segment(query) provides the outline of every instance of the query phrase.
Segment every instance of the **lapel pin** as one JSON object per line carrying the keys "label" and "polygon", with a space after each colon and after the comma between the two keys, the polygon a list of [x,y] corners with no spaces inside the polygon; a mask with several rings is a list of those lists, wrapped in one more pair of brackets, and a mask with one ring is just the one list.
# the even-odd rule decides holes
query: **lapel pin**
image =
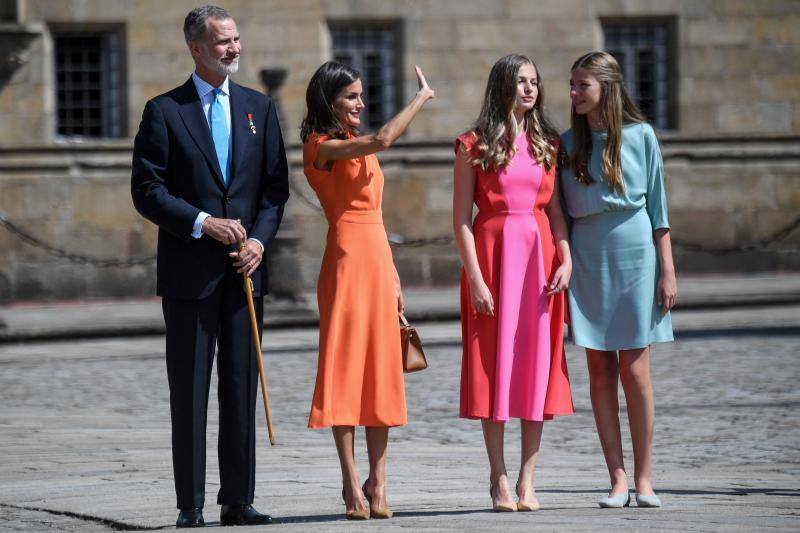
{"label": "lapel pin", "polygon": [[256,129],[253,122],[251,113],[248,113],[247,116],[249,122],[249,126],[252,133],[254,136],[256,133]]}

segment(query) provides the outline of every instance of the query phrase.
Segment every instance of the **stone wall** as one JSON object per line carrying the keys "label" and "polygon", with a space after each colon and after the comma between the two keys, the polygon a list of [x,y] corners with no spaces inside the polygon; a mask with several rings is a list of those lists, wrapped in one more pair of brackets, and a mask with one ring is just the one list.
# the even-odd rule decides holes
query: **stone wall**
{"label": "stone wall", "polygon": [[[402,24],[403,89],[407,100],[416,89],[411,67],[417,62],[426,72],[438,95],[418,117],[401,143],[380,156],[387,179],[384,210],[388,232],[423,242],[420,246],[396,246],[393,253],[405,283],[416,285],[455,283],[460,267],[454,245],[436,240],[450,235],[452,141],[476,116],[490,67],[501,56],[513,50],[528,54],[538,62],[551,115],[564,126],[568,120],[568,67],[580,53],[602,47],[601,18],[673,15],[677,30],[677,130],[663,134],[674,239],[708,249],[759,241],[797,218],[800,207],[800,2],[771,0],[624,1],[539,0],[232,0],[221,3],[236,17],[244,46],[237,82],[264,90],[259,75],[266,68],[286,68],[288,75],[280,94],[293,169],[293,195],[281,233],[286,238],[274,261],[277,289],[285,294],[313,288],[325,240],[326,222],[312,206],[314,200],[300,171],[297,130],[303,114],[306,83],[319,64],[330,57],[329,20],[397,20]],[[45,242],[75,254],[120,258],[148,256],[154,252],[155,229],[134,212],[129,198],[130,147],[146,100],[186,81],[193,67],[180,30],[186,12],[207,0],[14,0],[16,7],[0,14],[0,212]],[[55,136],[52,26],[60,24],[88,28],[112,24],[124,29],[127,137],[114,141],[63,139]],[[153,263],[126,268],[94,266],[53,256],[0,228],[0,300],[146,295],[154,293]],[[800,235],[796,232],[775,246],[722,255],[677,246],[676,259],[682,271],[743,271],[800,268]]]}
{"label": "stone wall", "polygon": [[[677,29],[678,129],[683,133],[799,132],[800,120],[800,3],[788,0],[700,0],[689,2],[678,0],[537,0],[234,0],[222,2],[237,19],[244,49],[237,81],[253,87],[261,87],[260,70],[281,67],[289,70],[282,96],[290,141],[297,142],[297,129],[304,113],[304,92],[312,72],[331,54],[327,20],[396,20],[402,23],[404,90],[407,99],[415,90],[412,66],[418,63],[427,73],[438,96],[413,125],[407,137],[412,140],[449,139],[464,130],[477,113],[489,69],[500,56],[516,50],[536,59],[547,90],[547,101],[554,118],[564,124],[568,121],[568,69],[574,59],[587,50],[602,48],[601,18],[648,16],[674,16]],[[20,53],[21,62],[0,92],[0,145],[52,143],[55,139],[52,50],[48,29],[51,24],[124,24],[126,39],[128,136],[134,135],[146,100],[185,81],[193,67],[180,30],[187,10],[206,1],[185,0],[17,0],[19,24],[0,23],[0,34],[23,30],[34,36]]]}
{"label": "stone wall", "polygon": [[[134,211],[130,198],[131,147],[128,142],[89,146],[0,150],[0,211],[16,226],[47,244],[71,254],[114,259],[151,256],[155,253],[156,229]],[[43,248],[27,244],[4,226],[0,231],[0,301],[27,299],[140,296],[153,294],[155,289],[155,264],[151,262],[128,268],[103,268],[79,261],[73,261],[47,253]]]}
{"label": "stone wall", "polygon": [[[775,244],[728,254],[711,253],[702,250],[731,249],[759,241],[779,231],[800,216],[800,136],[711,137],[663,135],[662,144],[666,165],[670,213],[677,266],[680,272],[738,272],[800,269],[800,229]],[[88,146],[0,149],[0,211],[28,233],[72,254],[119,259],[148,257],[154,253],[156,229],[132,209],[129,188],[131,150],[126,142]],[[379,156],[386,178],[383,212],[387,230],[394,238],[423,242],[420,246],[394,246],[393,253],[404,284],[416,286],[453,284],[458,280],[461,265],[451,236],[452,148],[448,142],[402,143]],[[26,243],[4,228],[0,228],[0,301],[26,299],[133,296],[153,295],[155,274],[153,262],[131,267],[100,267],[55,256]],[[283,296],[314,290],[328,227],[301,172],[299,149],[290,150],[292,195],[279,236],[284,240],[272,261],[274,289]],[[679,244],[700,245],[700,251]]]}

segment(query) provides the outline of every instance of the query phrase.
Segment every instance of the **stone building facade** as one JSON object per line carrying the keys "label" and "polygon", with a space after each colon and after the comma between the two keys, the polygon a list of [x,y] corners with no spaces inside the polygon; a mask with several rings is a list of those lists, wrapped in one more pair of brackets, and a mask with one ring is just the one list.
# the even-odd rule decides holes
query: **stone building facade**
{"label": "stone building facade", "polygon": [[[387,179],[384,209],[388,232],[415,246],[399,245],[393,250],[403,279],[414,285],[455,283],[460,263],[450,236],[452,141],[477,115],[490,66],[502,55],[514,51],[533,57],[541,73],[549,112],[563,128],[568,122],[568,80],[570,63],[586,50],[606,48],[619,54],[641,103],[659,127],[667,166],[673,232],[679,269],[698,271],[800,269],[800,231],[791,232],[776,244],[762,243],[798,218],[800,208],[800,4],[790,0],[621,1],[617,0],[231,0],[220,3],[235,16],[244,48],[236,82],[269,92],[279,100],[293,168],[293,197],[287,209],[287,222],[274,264],[280,291],[291,293],[313,288],[327,228],[301,173],[298,128],[302,118],[306,83],[321,61],[345,57],[365,72],[371,121],[378,123],[414,94],[413,64],[422,66],[437,94],[397,146],[380,156]],[[184,82],[193,68],[180,28],[187,11],[206,2],[184,0],[6,0],[0,4],[0,215],[41,243],[24,242],[7,224],[0,228],[0,301],[30,298],[151,295],[155,268],[151,260],[109,267],[89,258],[148,258],[154,251],[155,229],[133,211],[129,195],[130,150],[145,101]],[[750,249],[724,255],[718,253],[747,243]],[[48,245],[77,257],[62,257]]]}

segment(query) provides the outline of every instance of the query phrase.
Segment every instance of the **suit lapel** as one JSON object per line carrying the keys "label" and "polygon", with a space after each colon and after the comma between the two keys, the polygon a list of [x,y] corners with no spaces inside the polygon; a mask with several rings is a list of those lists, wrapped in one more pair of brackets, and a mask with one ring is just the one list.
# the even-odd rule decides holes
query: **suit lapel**
{"label": "suit lapel", "polygon": [[254,136],[250,128],[247,114],[254,110],[248,108],[248,99],[246,94],[241,87],[229,80],[231,119],[232,147],[232,166],[229,184],[229,189],[237,175],[242,172],[246,163],[246,156]]}
{"label": "suit lapel", "polygon": [[213,170],[214,179],[224,191],[225,186],[210,131],[195,85],[190,78],[183,88],[185,94],[179,112],[189,133],[208,162]]}

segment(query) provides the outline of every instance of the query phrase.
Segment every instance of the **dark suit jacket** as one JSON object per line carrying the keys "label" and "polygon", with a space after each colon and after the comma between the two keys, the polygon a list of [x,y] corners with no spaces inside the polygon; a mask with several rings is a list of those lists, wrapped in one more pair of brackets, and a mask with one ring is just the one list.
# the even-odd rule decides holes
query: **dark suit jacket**
{"label": "dark suit jacket", "polygon": [[[231,263],[228,254],[232,249],[204,234],[199,240],[191,236],[194,223],[201,210],[215,217],[240,219],[249,236],[261,241],[265,247],[264,260],[252,277],[255,295],[263,295],[267,289],[266,253],[270,242],[277,232],[288,196],[288,171],[284,147],[274,104],[269,97],[229,81],[232,143],[232,164],[228,186],[224,185],[212,138],[195,85],[190,78],[184,85],[150,100],[146,105],[134,145],[131,186],[134,207],[146,218],[158,226],[157,293],[162,296],[189,300],[205,298],[212,292]],[[251,114],[255,132],[251,129],[247,114]]]}

